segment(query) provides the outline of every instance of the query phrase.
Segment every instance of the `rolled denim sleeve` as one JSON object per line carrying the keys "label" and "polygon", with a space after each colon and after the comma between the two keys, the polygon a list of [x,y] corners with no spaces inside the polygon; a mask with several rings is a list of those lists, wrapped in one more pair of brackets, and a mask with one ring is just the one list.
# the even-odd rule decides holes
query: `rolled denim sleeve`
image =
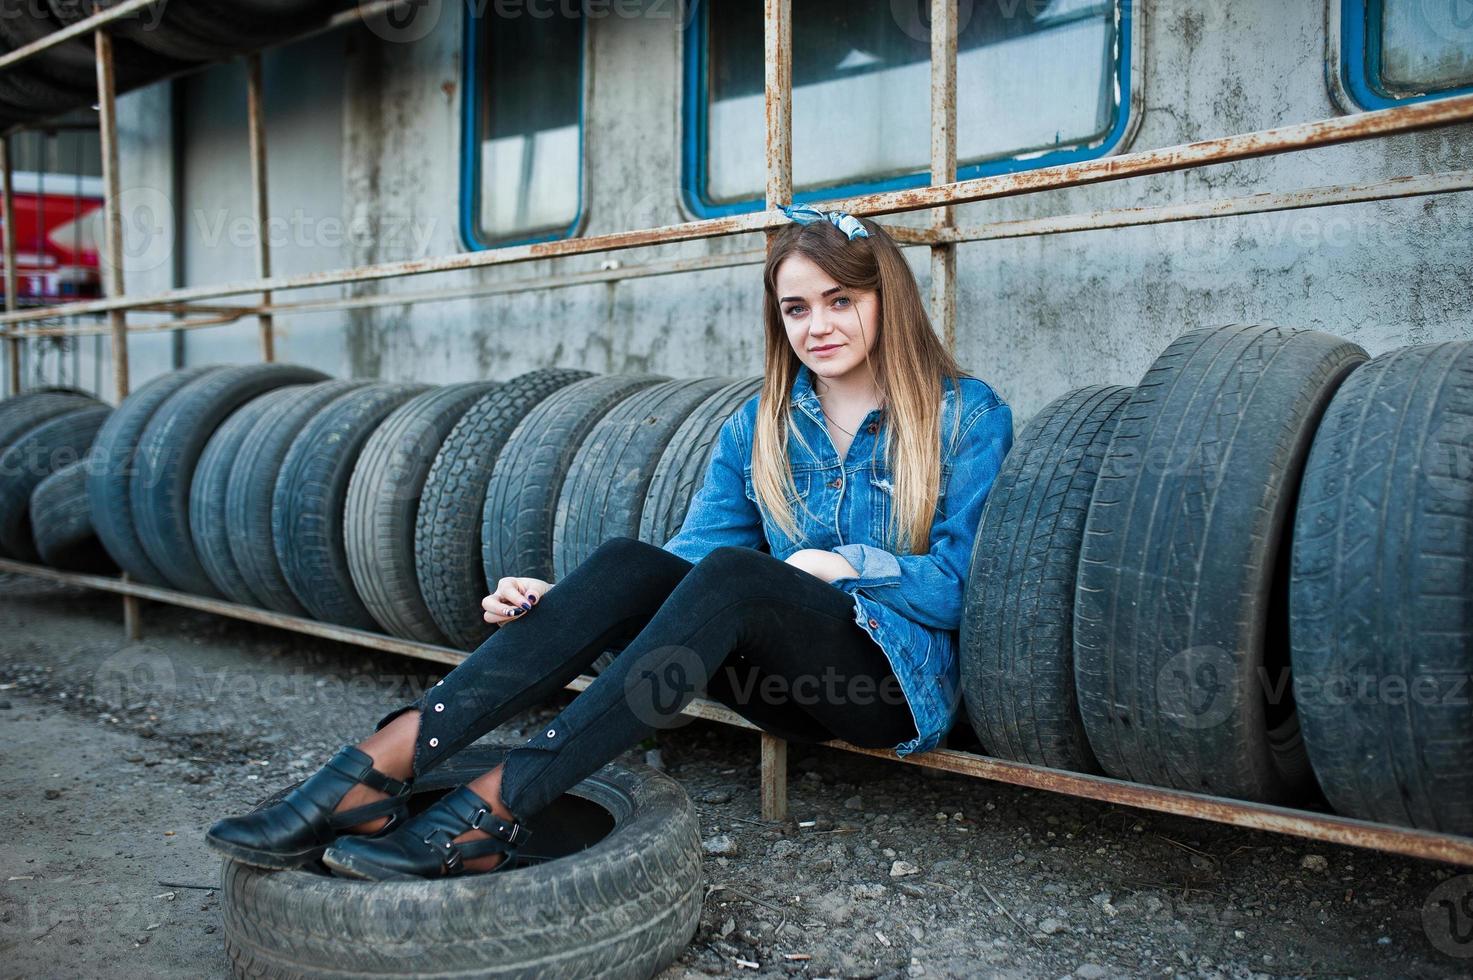
{"label": "rolled denim sleeve", "polygon": [[965,601],[964,592],[984,504],[1013,442],[1012,409],[1001,401],[977,415],[959,440],[941,514],[933,522],[928,553],[920,555],[899,555],[866,543],[846,544],[833,548],[860,573],[857,577],[840,577],[830,583],[852,594],[857,588],[916,622],[944,629],[959,630]]}
{"label": "rolled denim sleeve", "polygon": [[766,544],[760,512],[746,495],[743,474],[747,456],[746,443],[741,434],[740,413],[734,413],[722,424],[702,483],[690,504],[680,530],[660,547],[694,563],[719,546],[734,545],[762,549]]}

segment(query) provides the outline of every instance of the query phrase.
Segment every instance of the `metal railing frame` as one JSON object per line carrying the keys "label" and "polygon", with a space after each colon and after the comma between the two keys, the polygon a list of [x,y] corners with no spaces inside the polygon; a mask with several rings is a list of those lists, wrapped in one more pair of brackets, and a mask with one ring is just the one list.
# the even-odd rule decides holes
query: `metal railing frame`
{"label": "metal railing frame", "polygon": [[[6,312],[0,316],[12,393],[20,391],[19,346],[22,337],[108,333],[118,400],[129,394],[128,333],[205,328],[257,317],[263,361],[273,361],[275,316],[448,300],[674,274],[762,262],[765,249],[666,259],[590,271],[574,270],[459,288],[283,302],[273,294],[306,288],[378,281],[763,232],[768,239],[789,221],[772,206],[792,198],[792,0],[764,0],[766,211],[647,229],[298,275],[272,275],[270,245],[263,232],[268,218],[265,128],[259,51],[245,56],[253,208],[258,230],[257,278],[129,296],[124,291],[114,72],[108,25],[153,0],[127,1],[0,57],[1,71],[67,39],[94,35],[106,224],[106,298],[22,311],[17,304],[11,156],[7,136],[0,140],[0,216],[4,222]],[[1426,102],[994,177],[956,181],[956,13],[953,0],[932,0],[931,183],[927,187],[862,195],[826,205],[869,217],[929,209],[924,227],[890,227],[900,244],[930,249],[932,323],[953,351],[956,343],[955,250],[960,243],[1083,232],[1473,191],[1473,169],[1144,208],[1129,208],[958,226],[953,206],[1201,167],[1473,122],[1473,95]],[[832,740],[830,747],[913,765],[1165,813],[1473,867],[1473,839],[1016,763],[944,748],[906,757]],[[466,658],[463,652],[134,582],[126,573],[117,578],[62,571],[36,564],[0,558],[0,570],[122,595],[126,637],[140,639],[139,600],[143,598],[453,666]],[[760,734],[762,816],[770,820],[787,819],[786,742],[760,730],[724,706],[696,698],[685,714],[756,731]],[[377,0],[336,16],[312,33],[333,29],[385,11],[407,0]],[[105,325],[24,326],[46,318],[102,316]],[[257,293],[259,301],[222,305],[200,301]],[[128,323],[129,313],[176,317],[153,323]],[[583,675],[567,686],[582,691],[593,679]]]}

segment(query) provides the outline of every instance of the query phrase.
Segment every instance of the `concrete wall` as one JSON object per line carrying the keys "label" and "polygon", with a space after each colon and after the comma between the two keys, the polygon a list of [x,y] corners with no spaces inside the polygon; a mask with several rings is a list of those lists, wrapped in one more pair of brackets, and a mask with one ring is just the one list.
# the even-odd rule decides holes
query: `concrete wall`
{"label": "concrete wall", "polygon": [[[960,246],[958,354],[966,368],[993,383],[1014,404],[1020,423],[1051,398],[1085,383],[1133,383],[1175,335],[1194,326],[1263,320],[1334,331],[1377,353],[1402,344],[1469,337],[1473,292],[1473,198],[1451,195],[1407,201]],[[390,43],[360,26],[273,52],[266,60],[271,210],[279,218],[299,217],[274,253],[275,272],[290,273],[458,251],[461,10],[449,1],[432,32],[415,43]],[[512,376],[539,366],[564,365],[609,372],[657,371],[673,376],[756,373],[761,366],[760,275],[748,268],[477,299],[279,318],[278,357],[346,375],[443,382]],[[1249,0],[1226,5],[1161,0],[1143,5],[1136,47],[1144,90],[1131,151],[1341,114],[1326,81],[1327,3]],[[585,234],[688,220],[679,197],[681,34],[668,0],[650,0],[647,17],[602,17],[589,23]],[[161,274],[194,284],[250,276],[254,251],[218,223],[249,216],[243,72],[223,65],[179,84],[175,112],[166,89],[124,97],[124,183],[166,191],[177,184],[177,261],[129,274],[129,289],[159,284]],[[1373,180],[1466,166],[1473,134],[1463,128],[957,209],[963,223]],[[251,361],[258,353],[256,325],[191,332],[182,348],[185,364]],[[420,291],[542,275],[554,267],[545,261],[506,269],[407,279],[359,290]],[[163,335],[133,341],[134,385],[167,368],[174,350]],[[620,261],[749,249],[760,243],[749,237],[620,254]],[[562,269],[596,269],[604,255],[565,260]],[[926,250],[908,253],[926,286]]]}

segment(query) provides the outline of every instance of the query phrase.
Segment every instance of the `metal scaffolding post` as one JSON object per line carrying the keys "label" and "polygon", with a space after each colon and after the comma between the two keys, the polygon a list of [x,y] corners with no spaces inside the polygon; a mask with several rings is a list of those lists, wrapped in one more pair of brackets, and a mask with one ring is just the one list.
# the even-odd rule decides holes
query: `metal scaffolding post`
{"label": "metal scaffolding post", "polygon": [[[104,192],[105,230],[104,253],[105,257],[104,284],[109,299],[121,299],[125,291],[120,194],[119,159],[117,141],[116,96],[112,40],[107,30],[99,29],[94,32],[97,76],[100,142]],[[119,405],[130,394],[126,312],[123,308],[109,310],[110,345],[116,401]],[[140,606],[137,596],[125,595],[123,600],[125,637],[132,642],[141,638]],[[124,582],[129,580],[128,574],[123,572]]]}
{"label": "metal scaffolding post", "polygon": [[[792,203],[792,17],[791,0],[766,0],[764,11],[766,156],[766,205],[770,212],[780,205]],[[762,731],[760,735],[760,797],[762,818],[769,820],[787,819],[787,741]],[[769,250],[774,245],[777,229],[769,228],[765,236]]]}
{"label": "metal scaffolding post", "polygon": [[[931,0],[931,186],[938,186],[952,183],[956,180],[957,152],[956,68],[958,19],[956,0]],[[931,246],[931,309],[933,328],[940,332],[948,351],[956,352],[955,243],[938,242]],[[943,235],[954,223],[953,208],[944,205],[932,210],[930,225],[933,232]]]}
{"label": "metal scaffolding post", "polygon": [[[0,136],[0,165],[3,199],[0,199],[0,220],[4,224],[3,241],[5,308],[7,312],[14,312],[18,306],[18,275],[15,258],[16,252],[16,240],[13,186],[13,162],[10,150],[10,138]],[[17,325],[11,325],[7,330],[7,397],[20,394],[21,377],[20,364],[20,338],[14,335]]]}
{"label": "metal scaffolding post", "polygon": [[[247,57],[247,87],[248,121],[253,205],[257,239],[257,273],[263,280],[271,276],[270,244],[267,229],[269,210],[261,59],[258,52]],[[274,318],[270,312],[257,313],[263,362],[275,361],[274,334]],[[261,305],[268,308],[272,301],[272,292],[267,290],[261,293]]]}

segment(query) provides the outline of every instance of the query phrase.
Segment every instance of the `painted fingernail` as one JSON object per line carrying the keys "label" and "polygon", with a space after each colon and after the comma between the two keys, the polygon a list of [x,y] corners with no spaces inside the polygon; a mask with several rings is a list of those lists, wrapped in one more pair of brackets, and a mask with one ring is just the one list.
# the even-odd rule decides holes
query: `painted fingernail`
{"label": "painted fingernail", "polygon": [[525,610],[530,608],[530,604],[525,602],[521,604],[521,608]]}
{"label": "painted fingernail", "polygon": [[537,596],[534,594],[530,594],[529,597],[530,601],[534,603],[537,601]]}

